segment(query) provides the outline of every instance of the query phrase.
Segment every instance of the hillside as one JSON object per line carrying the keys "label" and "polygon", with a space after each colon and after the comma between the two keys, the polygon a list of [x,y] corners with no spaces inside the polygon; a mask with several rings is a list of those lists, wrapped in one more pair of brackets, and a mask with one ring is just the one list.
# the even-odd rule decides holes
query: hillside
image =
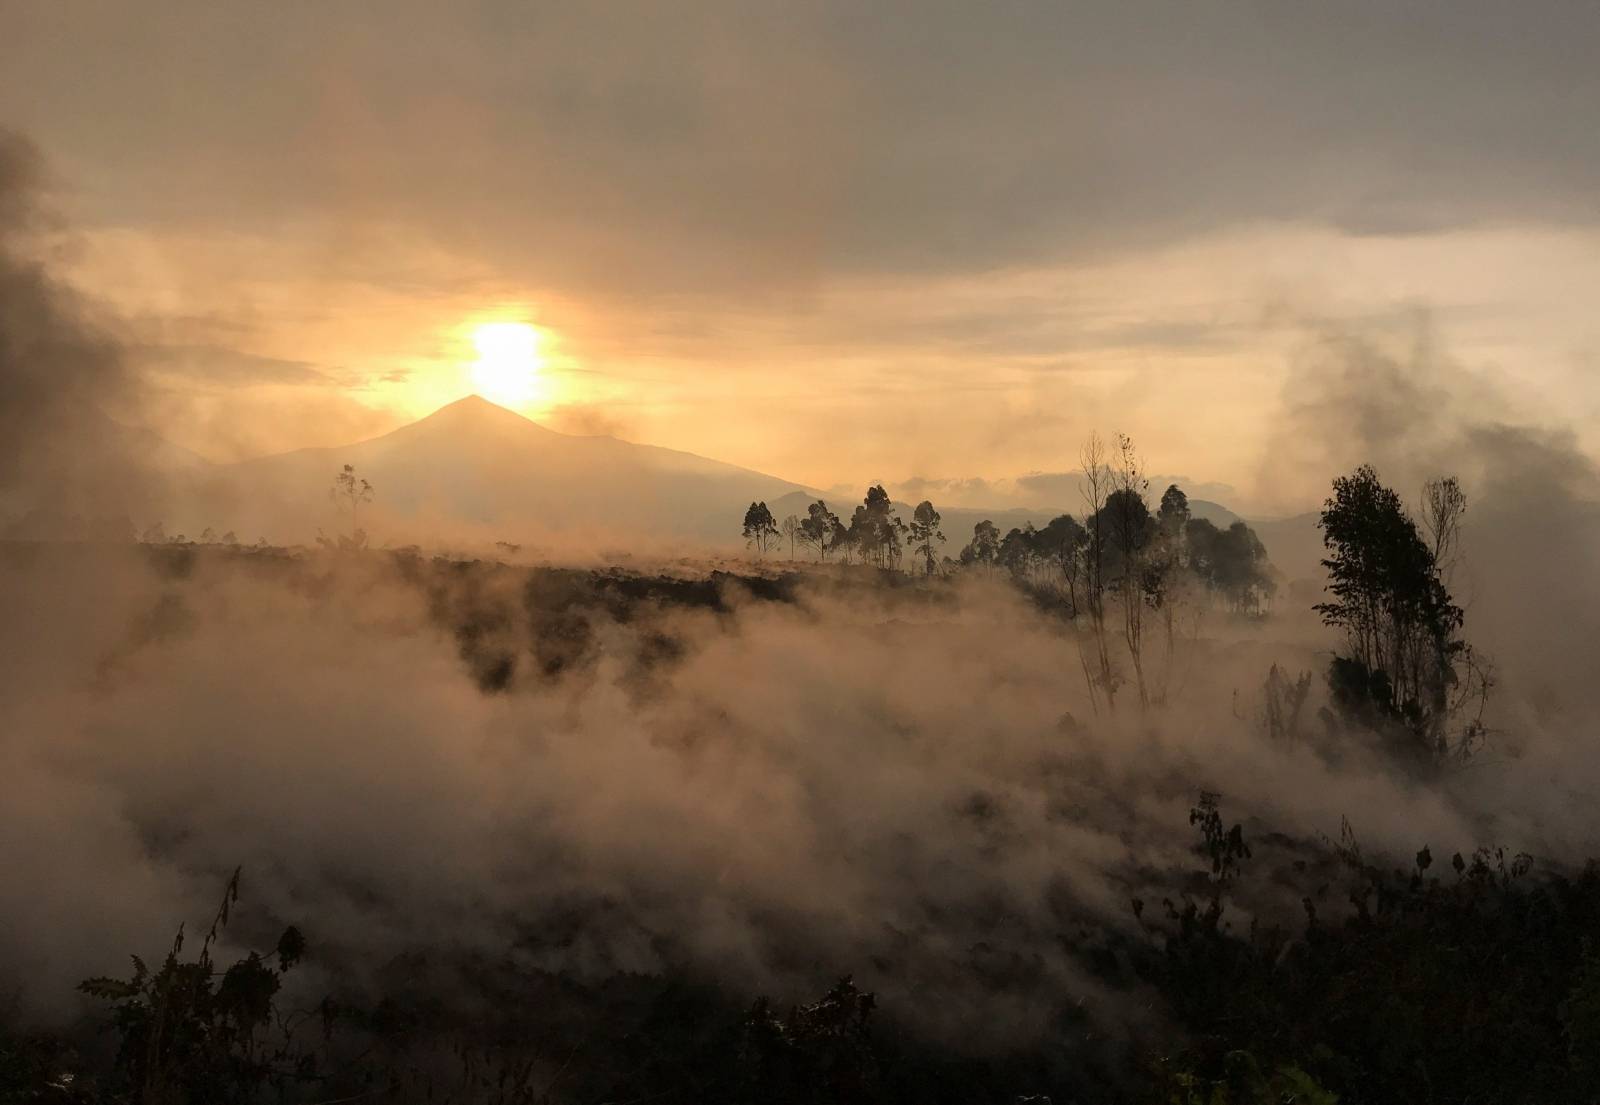
{"label": "hillside", "polygon": [[480,398],[468,397],[387,435],[341,447],[306,449],[226,466],[211,501],[242,536],[259,531],[307,541],[319,526],[331,530],[337,523],[327,495],[334,474],[349,463],[376,488],[373,522],[417,538],[465,529],[510,540],[557,535],[644,535],[665,540],[702,541],[726,539],[731,518],[747,501],[804,493],[800,486],[767,475],[671,449],[630,443],[611,437],[562,434]]}

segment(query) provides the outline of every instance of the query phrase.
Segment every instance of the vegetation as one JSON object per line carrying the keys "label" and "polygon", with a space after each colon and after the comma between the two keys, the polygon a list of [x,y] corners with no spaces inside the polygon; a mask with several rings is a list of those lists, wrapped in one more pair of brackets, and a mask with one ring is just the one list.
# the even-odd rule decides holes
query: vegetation
{"label": "vegetation", "polygon": [[779,531],[773,515],[765,502],[752,502],[745,512],[742,534],[748,546],[754,548],[760,556],[765,556],[767,552],[775,543],[779,535]]}
{"label": "vegetation", "polygon": [[[1161,889],[1159,909],[1133,898],[1127,924],[1083,924],[1059,937],[1108,1001],[1142,1011],[1130,1041],[1113,1046],[1078,1006],[1060,1009],[1054,1034],[1004,1050],[953,1053],[918,1032],[918,1010],[889,1007],[846,975],[814,1000],[784,1005],[727,989],[680,962],[654,973],[580,979],[539,967],[518,941],[497,958],[440,949],[409,949],[372,979],[353,984],[330,959],[306,982],[296,965],[317,960],[297,925],[253,929],[282,932],[268,953],[245,951],[224,968],[219,944],[240,899],[238,871],[193,959],[182,930],[156,970],[135,955],[129,976],[87,979],[80,991],[98,1005],[84,1024],[53,1035],[0,1022],[0,1101],[125,1105],[349,1101],[810,1103],[1087,1101],[1197,1105],[1600,1102],[1600,868],[1560,869],[1491,848],[1435,860],[1429,841],[1404,863],[1365,850],[1348,824],[1337,841],[1292,838],[1224,818],[1222,796],[1202,791],[1188,814],[1196,838],[1191,861],[1138,876]],[[955,561],[937,559],[942,517],[927,500],[902,524],[883,486],[870,488],[846,525],[820,500],[778,526],[763,502],[746,511],[745,536],[763,556],[780,536],[797,549],[869,567],[827,574],[839,589],[897,587],[936,604],[954,594],[939,569],[979,571],[1019,587],[1055,614],[1079,650],[1083,678],[1097,710],[1165,702],[1183,611],[1217,604],[1236,616],[1258,616],[1274,593],[1261,544],[1242,522],[1223,529],[1195,516],[1181,487],[1167,486],[1152,512],[1142,465],[1126,437],[1108,448],[1095,439],[1083,451],[1086,512],[1006,532],[983,520]],[[1327,730],[1306,754],[1337,754],[1329,743],[1371,733],[1411,765],[1470,756],[1489,682],[1462,635],[1466,616],[1449,591],[1467,500],[1453,479],[1427,484],[1416,521],[1370,467],[1336,480],[1323,516],[1330,598],[1315,608],[1340,637],[1328,674]],[[737,589],[759,601],[796,602],[802,572],[686,579],[450,562],[401,551],[390,559],[419,591],[485,694],[614,662],[633,686],[660,678],[686,646],[662,612],[682,605],[725,616]],[[1261,693],[1260,725],[1270,739],[1302,742],[1313,677],[1271,666]],[[177,576],[199,556],[260,557],[208,532],[209,551],[157,542],[140,554]],[[796,971],[889,972],[889,963],[810,963],[811,948],[785,949]],[[602,613],[638,629],[638,655],[621,655],[595,626]]]}
{"label": "vegetation", "polygon": [[[182,936],[153,973],[136,957],[130,978],[87,980],[81,989],[106,1005],[116,1046],[101,1063],[63,1037],[0,1032],[0,1093],[4,1100],[119,1105],[363,1100],[514,1103],[658,1099],[717,1103],[932,1102],[1075,1100],[1188,1105],[1307,1103],[1369,1105],[1399,1101],[1539,1103],[1600,1101],[1600,958],[1591,935],[1600,921],[1600,871],[1539,871],[1529,858],[1486,848],[1439,863],[1425,846],[1404,867],[1365,852],[1347,825],[1339,841],[1292,841],[1264,832],[1264,850],[1223,816],[1219,795],[1203,793],[1188,816],[1196,834],[1194,875],[1178,872],[1159,912],[1134,899],[1132,930],[1108,930],[1081,943],[1084,963],[1107,988],[1158,1003],[1164,1028],[1140,1041],[1123,1069],[1059,1064],[1049,1056],[1067,1040],[1032,1043],[1029,1052],[982,1063],[920,1044],[901,1019],[846,977],[816,1001],[781,1011],[765,997],[751,1003],[683,977],[623,976],[600,986],[505,966],[461,976],[480,996],[459,1000],[409,985],[420,963],[398,963],[395,987],[379,995],[330,994],[294,1012],[282,1007],[283,978],[308,951],[296,928],[286,929],[272,955],[248,954],[219,971],[212,951],[239,893],[237,872],[197,958],[184,961]],[[1240,899],[1254,901],[1249,925],[1233,925]],[[1298,920],[1277,908],[1299,894]]]}
{"label": "vegetation", "polygon": [[1461,634],[1465,616],[1448,591],[1443,574],[1455,549],[1466,501],[1454,479],[1428,484],[1424,496],[1428,541],[1403,507],[1397,493],[1381,484],[1371,466],[1361,466],[1353,474],[1337,478],[1320,520],[1329,556],[1324,561],[1332,600],[1316,605],[1325,623],[1343,632],[1344,644],[1331,663],[1329,681],[1337,709],[1347,718],[1396,737],[1406,750],[1432,764],[1467,756],[1482,735],[1481,709],[1491,681]]}

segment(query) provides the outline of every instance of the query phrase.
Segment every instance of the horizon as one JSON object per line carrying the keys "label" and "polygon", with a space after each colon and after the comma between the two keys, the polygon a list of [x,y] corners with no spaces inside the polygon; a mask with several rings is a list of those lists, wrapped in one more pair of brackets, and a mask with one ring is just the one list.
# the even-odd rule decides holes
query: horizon
{"label": "horizon", "polygon": [[[1258,21],[1244,7],[1143,20],[1124,6],[1020,7],[982,17],[940,5],[918,11],[904,43],[889,12],[854,15],[848,5],[761,4],[732,18],[638,10],[623,33],[601,11],[514,14],[491,2],[447,13],[409,2],[390,9],[397,38],[367,43],[357,11],[257,13],[242,3],[168,5],[140,14],[85,2],[7,7],[16,46],[0,76],[0,120],[32,146],[32,244],[122,344],[136,388],[117,398],[123,415],[218,463],[373,437],[476,391],[556,429],[676,448],[822,489],[873,481],[960,490],[1068,471],[1088,432],[1129,433],[1159,469],[1219,484],[1257,515],[1318,501],[1328,473],[1355,463],[1354,450],[1283,465],[1274,433],[1321,383],[1374,363],[1476,394],[1474,415],[1572,433],[1591,459],[1600,448],[1599,330],[1584,290],[1600,282],[1600,224],[1588,199],[1600,180],[1590,144],[1572,144],[1594,68],[1573,50],[1584,16],[1551,4],[1533,19],[1474,2],[1446,24],[1360,3],[1342,20],[1311,10]],[[117,63],[131,41],[151,65]],[[426,58],[430,81],[397,76]],[[1124,58],[1108,69],[1096,41]]]}
{"label": "horizon", "polygon": [[0,842],[0,1100],[71,1105],[1328,1105],[1600,1102],[1600,204],[1600,4],[1563,1],[707,0],[398,0],[265,4],[250,0],[0,0]]}

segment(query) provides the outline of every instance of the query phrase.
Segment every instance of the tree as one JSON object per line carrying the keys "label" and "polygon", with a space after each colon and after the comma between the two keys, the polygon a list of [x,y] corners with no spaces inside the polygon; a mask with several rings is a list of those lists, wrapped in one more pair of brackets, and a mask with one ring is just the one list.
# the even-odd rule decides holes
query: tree
{"label": "tree", "polygon": [[1027,580],[1037,559],[1037,532],[1030,521],[1022,527],[1011,529],[1000,542],[996,560],[1019,582]]}
{"label": "tree", "polygon": [[832,532],[828,540],[828,550],[838,550],[848,565],[853,549],[851,530],[835,515],[830,512],[828,516],[831,522]]}
{"label": "tree", "polygon": [[1190,518],[1184,529],[1184,555],[1189,570],[1215,595],[1220,595],[1235,613],[1256,613],[1276,589],[1264,545],[1246,523],[1237,520],[1225,530],[1220,530],[1208,519]]}
{"label": "tree", "polygon": [[1176,614],[1180,597],[1185,591],[1184,569],[1186,562],[1186,528],[1191,518],[1187,495],[1175,484],[1171,484],[1162,495],[1156,517],[1156,535],[1146,561],[1144,588],[1146,602],[1160,615],[1165,632],[1166,652],[1165,670],[1161,698],[1166,697],[1165,681],[1171,677],[1176,651]]}
{"label": "tree", "polygon": [[880,567],[890,567],[898,565],[906,526],[893,512],[892,502],[882,485],[875,485],[869,488],[862,504],[855,508],[849,528],[849,543],[862,557],[863,561],[873,563]]}
{"label": "tree", "polygon": [[1088,537],[1087,531],[1069,514],[1063,514],[1051,520],[1034,538],[1034,545],[1040,559],[1051,561],[1060,573],[1062,585],[1066,586],[1069,604],[1073,617],[1079,612],[1084,552]]}
{"label": "tree", "polygon": [[925,560],[925,574],[932,576],[936,567],[936,543],[942,543],[946,540],[939,528],[941,517],[939,513],[928,500],[923,500],[915,509],[910,529],[910,538],[914,543],[914,551],[922,554]]}
{"label": "tree", "polygon": [[1106,579],[1105,551],[1110,530],[1105,508],[1107,496],[1111,493],[1111,473],[1102,439],[1093,432],[1080,450],[1080,462],[1083,478],[1082,486],[1087,518],[1087,554],[1085,558],[1084,585],[1085,609],[1089,617],[1091,634],[1095,645],[1095,663],[1092,671],[1087,656],[1083,655],[1080,637],[1080,655],[1093,709],[1098,710],[1097,689],[1105,695],[1107,708],[1114,711],[1115,695],[1119,680],[1111,659],[1105,624],[1104,596]]}
{"label": "tree", "polygon": [[1328,572],[1331,600],[1315,605],[1325,624],[1344,631],[1345,643],[1330,665],[1329,679],[1335,702],[1346,716],[1409,733],[1424,756],[1436,762],[1453,752],[1464,756],[1482,729],[1476,718],[1453,741],[1447,732],[1453,712],[1471,696],[1481,705],[1489,685],[1460,635],[1465,615],[1445,587],[1437,554],[1454,546],[1451,528],[1466,504],[1453,480],[1435,485],[1443,513],[1433,518],[1433,542],[1425,540],[1394,491],[1384,486],[1371,466],[1363,465],[1350,475],[1337,478],[1319,521],[1329,556],[1321,562]]}
{"label": "tree", "polygon": [[838,516],[828,509],[824,501],[819,500],[809,505],[807,517],[799,522],[799,540],[802,545],[816,550],[819,560],[825,561],[832,548],[836,531],[842,529]]}
{"label": "tree", "polygon": [[777,537],[779,532],[772,513],[764,502],[752,502],[745,513],[742,533],[748,546],[754,547],[760,556],[764,556]]}
{"label": "tree", "polygon": [[996,563],[1001,539],[997,528],[991,520],[983,520],[974,526],[972,539],[960,554],[960,563],[964,565],[977,565],[991,567]]}
{"label": "tree", "polygon": [[[374,496],[374,488],[367,480],[358,476],[354,467],[346,463],[335,477],[329,495],[340,509],[349,511],[351,519],[350,547],[360,548],[366,544],[366,535],[359,522],[359,511],[361,506],[371,502]],[[340,545],[344,546],[345,542],[341,540]]]}
{"label": "tree", "polygon": [[1158,527],[1162,535],[1172,541],[1180,541],[1185,527],[1191,516],[1187,495],[1175,484],[1171,484],[1164,492],[1160,501],[1157,516]]}
{"label": "tree", "polygon": [[1149,707],[1149,697],[1143,661],[1143,614],[1145,591],[1145,549],[1149,543],[1153,524],[1145,497],[1149,485],[1131,438],[1119,433],[1112,479],[1114,489],[1107,499],[1105,508],[1111,519],[1111,530],[1120,560],[1119,588],[1122,600],[1124,639],[1134,671],[1141,707]]}
{"label": "tree", "polygon": [[796,515],[791,514],[785,517],[780,526],[780,532],[790,545],[791,561],[795,559],[796,549],[799,537],[800,521]]}
{"label": "tree", "polygon": [[1422,506],[1422,525],[1428,536],[1433,557],[1443,579],[1448,586],[1452,574],[1467,500],[1456,477],[1446,477],[1428,481],[1424,484]]}
{"label": "tree", "polygon": [[304,954],[305,942],[298,928],[287,927],[268,956],[253,952],[223,970],[211,954],[238,898],[239,873],[236,869],[227,885],[222,904],[194,960],[181,959],[185,941],[182,927],[160,968],[152,972],[138,955],[132,957],[134,972],[130,978],[95,977],[80,983],[79,991],[110,1004],[120,1043],[114,1062],[114,1087],[126,1092],[108,1100],[164,1103],[238,1102],[264,1100],[270,1090],[281,1101],[295,1084],[316,1082],[314,1057],[294,1046],[291,1023],[276,1006],[283,977]]}

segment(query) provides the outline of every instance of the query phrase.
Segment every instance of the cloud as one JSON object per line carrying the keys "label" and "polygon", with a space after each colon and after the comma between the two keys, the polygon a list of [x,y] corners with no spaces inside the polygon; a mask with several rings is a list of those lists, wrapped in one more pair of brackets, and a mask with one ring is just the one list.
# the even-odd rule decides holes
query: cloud
{"label": "cloud", "polygon": [[[1585,52],[1600,19],[1589,7],[1551,2],[1515,7],[1477,0],[1432,16],[1375,2],[1267,13],[1244,2],[1182,13],[1149,4],[873,7],[843,3],[712,5],[687,13],[541,5],[516,11],[400,3],[387,10],[397,34],[376,40],[360,33],[364,15],[325,8],[264,15],[243,3],[169,5],[148,19],[106,7],[91,21],[45,6],[18,11],[20,42],[0,91],[0,107],[60,142],[77,164],[102,149],[121,149],[114,205],[144,220],[229,222],[350,216],[417,227],[542,282],[595,291],[693,289],[760,294],[811,287],[823,272],[971,272],[1143,247],[1244,220],[1295,219],[1408,235],[1510,218],[1590,222],[1600,168],[1584,109],[1600,90]],[[175,102],[164,96],[168,78],[202,92]],[[86,59],[74,74],[53,63],[60,55]],[[140,143],[117,140],[137,119]]]}

